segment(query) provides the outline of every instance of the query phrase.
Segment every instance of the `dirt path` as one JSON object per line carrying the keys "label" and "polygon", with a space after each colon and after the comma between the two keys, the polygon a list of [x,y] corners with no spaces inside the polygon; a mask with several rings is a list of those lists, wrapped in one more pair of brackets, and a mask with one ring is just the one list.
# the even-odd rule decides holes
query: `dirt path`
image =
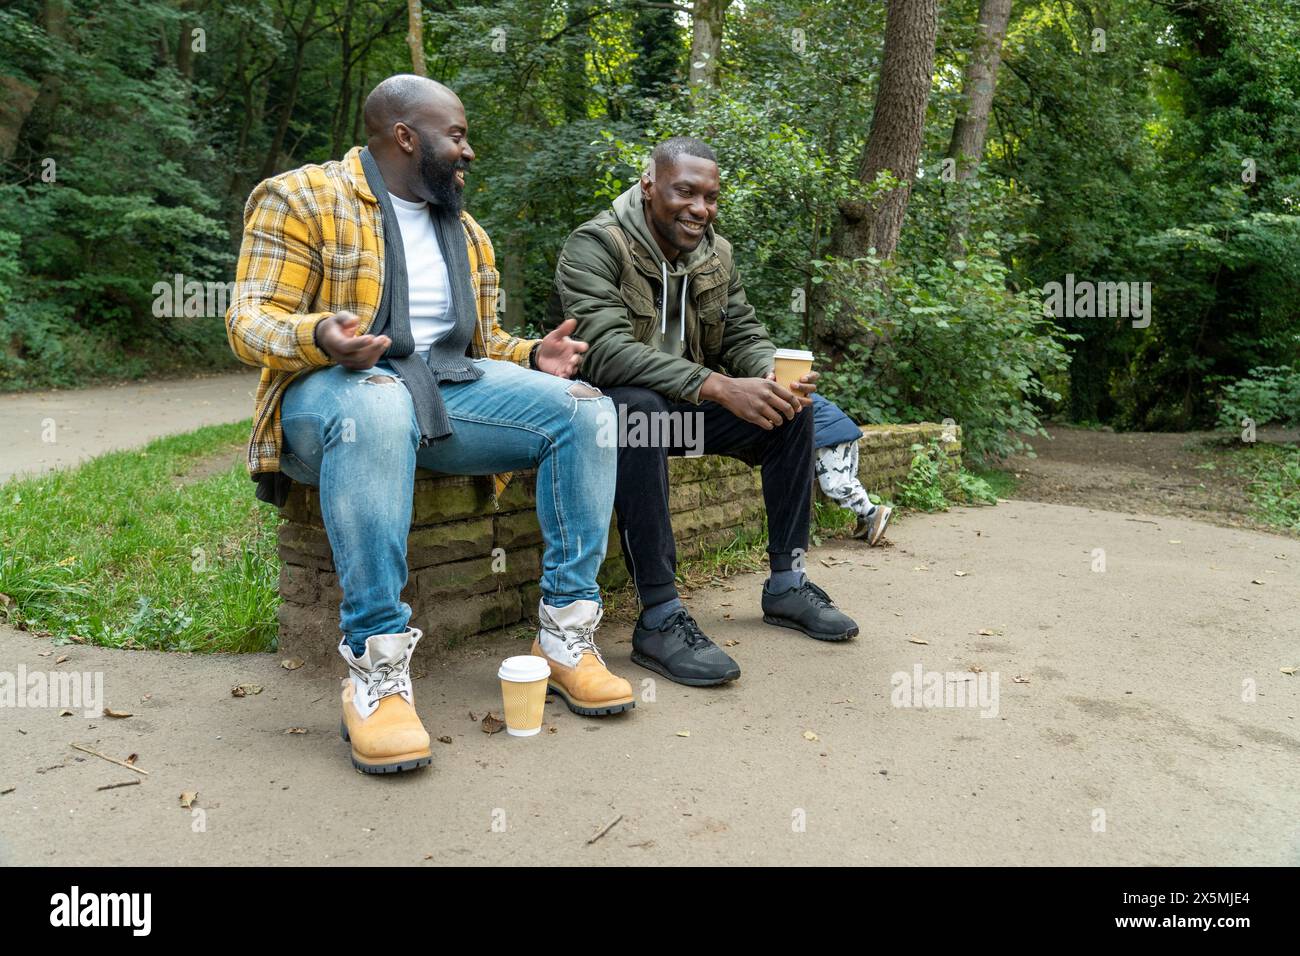
{"label": "dirt path", "polygon": [[[1238,472],[1232,451],[1233,436],[1223,432],[1155,433],[1125,433],[1049,425],[1050,440],[1034,439],[1036,458],[1015,457],[1004,466],[1015,473],[1019,483],[1014,497],[1026,500],[1082,506],[1120,512],[1181,516],[1229,527],[1243,527],[1274,531],[1252,518],[1246,490],[1247,478]],[[1266,427],[1257,433],[1260,442],[1300,443],[1300,431]]]}
{"label": "dirt path", "polygon": [[[892,531],[893,549],[836,541],[812,555],[814,575],[864,627],[860,638],[843,645],[821,644],[759,622],[754,574],[694,594],[689,602],[707,633],[731,646],[745,673],[732,687],[693,690],[659,680],[630,663],[627,625],[601,629],[611,667],[655,692],[630,714],[601,721],[547,706],[548,733],[526,740],[484,735],[468,715],[499,707],[495,663],[524,646],[489,639],[469,645],[433,666],[416,682],[418,708],[436,742],[434,766],[419,774],[370,779],[351,770],[338,731],[337,676],[305,668],[289,673],[270,655],[200,657],[50,644],[26,634],[0,630],[3,670],[102,672],[107,706],[135,715],[118,720],[59,715],[59,708],[0,708],[0,864],[516,863],[1233,864],[1300,864],[1300,678],[1281,671],[1300,663],[1300,549],[1284,538],[1175,518],[1129,515],[1014,500],[991,508],[909,518]],[[998,675],[998,715],[986,718],[972,707],[895,707],[895,679],[919,667],[963,681]],[[69,748],[72,741],[121,759],[135,752],[148,777]],[[233,699],[229,688],[244,681],[262,684],[262,694]],[[186,790],[198,790],[197,815],[178,802]],[[594,844],[588,838],[620,815],[619,823]]]}
{"label": "dirt path", "polygon": [[205,425],[232,422],[251,417],[259,373],[252,369],[238,373],[73,390],[60,390],[0,395],[0,420],[3,424],[3,453],[0,457],[0,483],[16,474],[35,473],[68,466],[114,449],[137,447],[161,436],[188,431]]}

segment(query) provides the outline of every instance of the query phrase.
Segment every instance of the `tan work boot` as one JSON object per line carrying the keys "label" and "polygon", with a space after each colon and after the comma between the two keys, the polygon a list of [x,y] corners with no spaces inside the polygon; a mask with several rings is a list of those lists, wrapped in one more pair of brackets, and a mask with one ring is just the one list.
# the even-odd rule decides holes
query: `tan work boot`
{"label": "tan work boot", "polygon": [[597,601],[578,600],[560,609],[539,602],[539,634],[532,647],[532,654],[546,659],[550,667],[549,689],[560,696],[574,713],[585,715],[603,715],[623,712],[636,707],[631,686],[628,681],[609,672],[595,643],[594,634],[604,611]]}
{"label": "tan work boot", "polygon": [[414,648],[423,635],[418,628],[409,628],[403,633],[370,636],[366,641],[366,653],[360,658],[355,657],[345,640],[340,643],[339,652],[347,664],[351,676],[343,682],[341,699],[343,711],[340,733],[343,740],[351,742],[351,763],[362,773],[380,774],[414,769],[431,764],[430,739],[415,711],[409,667]]}

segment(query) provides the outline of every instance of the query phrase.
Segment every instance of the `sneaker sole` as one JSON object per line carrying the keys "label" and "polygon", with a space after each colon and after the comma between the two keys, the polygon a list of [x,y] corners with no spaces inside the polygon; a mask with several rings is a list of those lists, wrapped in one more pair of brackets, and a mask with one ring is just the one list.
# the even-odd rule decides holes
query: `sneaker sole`
{"label": "sneaker sole", "polygon": [[817,640],[828,642],[843,642],[855,637],[859,632],[859,628],[855,627],[846,632],[832,633],[816,632],[808,630],[795,622],[764,614],[763,621],[768,624],[795,630]]}
{"label": "sneaker sole", "polygon": [[560,697],[572,712],[584,716],[600,716],[616,714],[635,709],[635,699],[631,698],[611,703],[600,703],[579,701],[572,698],[556,683],[548,682],[548,691]]}
{"label": "sneaker sole", "polygon": [[630,654],[632,662],[657,673],[674,682],[687,686],[715,686],[731,682],[739,678],[740,674],[718,678],[687,678],[677,676],[669,672],[660,662],[634,651]]}
{"label": "sneaker sole", "polygon": [[[431,753],[420,754],[416,753],[401,755],[390,761],[381,764],[377,763],[367,763],[358,759],[354,751],[351,755],[351,762],[356,770],[365,774],[382,774],[402,772],[417,769],[431,764],[432,758]],[[350,736],[347,730],[345,722],[340,721],[340,735],[342,739],[350,744]]]}

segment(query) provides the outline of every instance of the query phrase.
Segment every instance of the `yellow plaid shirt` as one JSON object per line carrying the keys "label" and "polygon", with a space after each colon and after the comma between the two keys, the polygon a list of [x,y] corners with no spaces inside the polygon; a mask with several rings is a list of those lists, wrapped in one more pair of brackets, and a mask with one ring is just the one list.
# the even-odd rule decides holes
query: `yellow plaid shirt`
{"label": "yellow plaid shirt", "polygon": [[[336,311],[353,311],[360,319],[357,335],[368,333],[380,304],[385,250],[378,202],[368,185],[360,159],[360,147],[353,147],[342,160],[302,167],[262,181],[247,201],[233,301],[225,317],[230,348],[243,363],[262,368],[247,459],[250,476],[278,471],[283,438],[279,409],[287,387],[299,377],[334,361],[314,344],[316,324]],[[527,365],[534,341],[510,336],[495,321],[499,282],[492,245],[485,231],[465,212],[462,216],[478,320],[468,354]],[[494,490],[500,492],[510,477],[497,475]]]}

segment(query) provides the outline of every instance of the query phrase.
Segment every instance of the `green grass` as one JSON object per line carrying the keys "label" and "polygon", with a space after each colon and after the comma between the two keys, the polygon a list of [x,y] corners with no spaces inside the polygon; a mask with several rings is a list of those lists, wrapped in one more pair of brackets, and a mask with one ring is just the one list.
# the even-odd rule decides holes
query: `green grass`
{"label": "green grass", "polygon": [[242,460],[184,485],[181,477],[209,457],[233,453],[246,439],[251,423],[246,421],[160,439],[139,450],[112,452],[72,469],[7,482],[0,487],[0,595],[0,618],[34,631],[49,632],[60,642],[80,639],[105,646],[193,651],[266,651],[275,647],[278,561],[275,550],[276,511],[256,500]]}
{"label": "green grass", "polygon": [[970,469],[972,474],[985,482],[998,499],[1014,497],[1018,483],[1014,473],[991,468],[977,468]]}
{"label": "green grass", "polygon": [[1247,479],[1247,493],[1252,503],[1254,516],[1264,524],[1294,533],[1300,533],[1300,447],[1278,445],[1262,442],[1242,446],[1233,451],[1229,467]]}

